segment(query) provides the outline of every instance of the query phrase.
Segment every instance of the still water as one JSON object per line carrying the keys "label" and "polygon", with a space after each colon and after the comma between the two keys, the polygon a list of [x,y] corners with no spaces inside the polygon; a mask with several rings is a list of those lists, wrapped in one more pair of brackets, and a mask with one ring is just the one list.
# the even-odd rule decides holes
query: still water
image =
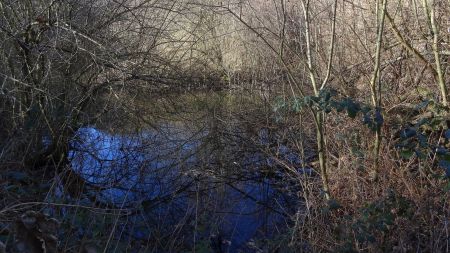
{"label": "still water", "polygon": [[[284,246],[289,242],[289,228],[292,216],[303,205],[298,196],[301,187],[286,173],[285,166],[299,170],[302,166],[302,159],[294,149],[285,145],[270,116],[270,105],[265,105],[261,102],[250,103],[234,98],[232,102],[222,98],[211,101],[209,95],[180,103],[178,99],[165,99],[164,116],[153,117],[149,126],[144,124],[132,130],[118,131],[102,126],[88,125],[78,130],[72,142],[72,148],[69,156],[72,167],[92,186],[99,186],[95,194],[97,199],[117,207],[137,210],[125,218],[117,219],[113,241],[126,242],[128,252],[271,252]],[[108,252],[120,251],[116,243],[116,249],[111,244]]]}

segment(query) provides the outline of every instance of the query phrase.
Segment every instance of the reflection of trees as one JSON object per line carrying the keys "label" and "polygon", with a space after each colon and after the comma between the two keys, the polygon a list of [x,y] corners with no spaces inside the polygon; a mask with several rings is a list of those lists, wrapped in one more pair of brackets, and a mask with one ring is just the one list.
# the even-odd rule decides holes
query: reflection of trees
{"label": "reflection of trees", "polygon": [[135,0],[105,1],[87,0],[79,1],[65,0],[23,1],[7,0],[0,3],[0,36],[3,42],[0,46],[1,106],[0,114],[2,118],[0,134],[3,159],[18,161],[26,160],[26,167],[39,167],[53,161],[59,164],[62,157],[66,157],[68,141],[80,125],[98,121],[105,111],[128,115],[128,101],[141,91],[158,91],[164,86],[180,89],[192,77],[196,83],[200,82],[193,73],[185,73],[179,61],[164,50],[164,46],[170,47],[181,43],[172,36],[181,28],[176,26],[176,22],[191,12],[190,8],[183,2]]}
{"label": "reflection of trees", "polygon": [[[262,169],[266,164],[265,155],[260,152],[255,142],[259,138],[257,130],[248,131],[251,127],[243,128],[241,119],[229,113],[230,108],[219,100],[214,102],[199,110],[184,107],[186,112],[168,116],[171,120],[164,120],[159,124],[152,124],[153,128],[136,133],[116,134],[87,129],[87,137],[80,133],[79,141],[74,144],[72,163],[75,170],[80,170],[88,185],[85,194],[97,188],[96,199],[104,203],[113,201],[115,208],[128,208],[132,210],[129,223],[121,220],[127,228],[125,232],[132,236],[138,230],[147,231],[147,236],[167,242],[179,241],[188,244],[180,247],[187,247],[195,239],[185,235],[192,235],[197,240],[207,240],[209,234],[214,233],[229,239],[233,226],[242,226],[240,220],[252,220],[262,227],[272,226],[276,218],[285,217],[296,204],[289,193],[281,192],[272,174],[264,173]],[[270,234],[270,229],[262,229],[262,235]],[[167,243],[157,247],[176,247]],[[260,119],[256,119],[252,124],[257,123]]]}

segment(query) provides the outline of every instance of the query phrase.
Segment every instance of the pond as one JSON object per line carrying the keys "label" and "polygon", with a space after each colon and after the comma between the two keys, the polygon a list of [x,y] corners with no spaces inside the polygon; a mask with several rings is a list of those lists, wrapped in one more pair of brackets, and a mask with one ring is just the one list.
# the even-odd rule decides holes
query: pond
{"label": "pond", "polygon": [[95,191],[90,192],[98,202],[110,203],[115,207],[132,209],[136,211],[119,219],[114,223],[115,233],[108,239],[115,242],[105,246],[110,251],[119,250],[120,242],[127,242],[128,252],[269,252],[287,245],[289,238],[288,230],[292,217],[303,204],[299,196],[301,187],[286,167],[305,173],[299,152],[283,143],[284,135],[277,130],[275,121],[271,117],[270,105],[246,98],[215,93],[194,97],[188,96],[163,99],[157,107],[164,108],[164,112],[150,112],[151,124],[143,124],[126,130],[114,128],[114,120],[110,120],[109,127],[90,125],[80,128],[73,139],[69,156],[72,168],[82,176]]}

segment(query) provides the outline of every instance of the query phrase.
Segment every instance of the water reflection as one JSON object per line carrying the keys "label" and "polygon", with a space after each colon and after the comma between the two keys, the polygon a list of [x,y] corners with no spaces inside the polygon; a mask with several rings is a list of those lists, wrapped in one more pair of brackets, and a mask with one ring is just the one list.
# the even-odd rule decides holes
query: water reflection
{"label": "water reflection", "polygon": [[[260,252],[266,243],[266,239],[272,239],[285,232],[291,216],[297,209],[300,204],[296,195],[300,189],[295,183],[289,184],[288,180],[282,180],[284,173],[279,167],[279,159],[293,167],[301,167],[301,160],[297,153],[282,145],[274,145],[268,129],[264,128],[250,133],[238,125],[239,121],[228,120],[224,121],[214,117],[212,121],[186,122],[160,122],[156,127],[125,134],[111,133],[92,127],[80,128],[73,141],[70,156],[72,168],[83,176],[90,185],[98,186],[97,199],[106,202],[110,202],[119,207],[132,207],[140,210],[119,224],[120,231],[115,240],[134,240],[134,250],[149,247],[149,241],[161,240],[157,246],[152,245],[149,252],[174,252],[178,250],[204,252]],[[268,147],[275,147],[276,157],[267,153]]]}

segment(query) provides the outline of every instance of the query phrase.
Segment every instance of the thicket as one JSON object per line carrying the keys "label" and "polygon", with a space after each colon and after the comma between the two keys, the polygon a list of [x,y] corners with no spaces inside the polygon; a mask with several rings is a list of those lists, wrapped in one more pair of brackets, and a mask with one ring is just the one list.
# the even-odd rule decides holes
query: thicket
{"label": "thicket", "polygon": [[[44,179],[26,184],[37,184],[59,178],[70,196],[80,194],[77,184],[85,184],[67,165],[70,139],[81,126],[101,123],[102,116],[112,112],[120,119],[140,114],[139,98],[156,94],[201,89],[258,89],[267,94],[274,122],[284,122],[297,131],[303,131],[314,141],[304,149],[314,149],[316,155],[309,164],[321,177],[314,181],[301,176],[292,176],[304,190],[299,195],[305,202],[306,209],[297,211],[289,244],[294,251],[381,252],[449,252],[450,142],[448,89],[450,69],[450,1],[446,0],[343,0],[206,1],[192,1],[122,0],[118,1],[74,0],[0,0],[0,7],[0,167],[3,176],[0,180],[5,185],[11,177],[18,181],[38,175]],[[23,214],[19,229],[27,229],[27,216],[49,225],[49,234],[53,233],[52,220],[38,213],[23,212],[29,207],[40,204],[33,193],[19,199],[6,188],[2,192],[0,219],[6,222],[16,221]],[[36,238],[46,241],[51,253],[54,241],[40,234]],[[98,206],[99,209],[109,210],[110,206]]]}
{"label": "thicket", "polygon": [[[449,34],[448,25],[449,1],[441,1],[324,1],[320,2],[304,0],[297,3],[275,2],[279,27],[271,30],[275,40],[262,40],[271,50],[280,66],[286,73],[291,92],[275,101],[274,106],[281,116],[290,117],[297,114],[307,115],[314,120],[308,125],[304,119],[299,125],[316,129],[317,170],[321,173],[321,187],[317,185],[312,186],[306,199],[308,210],[300,215],[304,223],[299,224],[297,237],[293,237],[293,241],[303,238],[313,245],[314,251],[340,251],[401,252],[418,251],[443,252],[448,251],[449,180],[448,153],[448,98],[447,89],[449,68],[448,64]],[[258,29],[251,27],[252,32],[258,33]],[[292,29],[294,23],[297,30]]]}

